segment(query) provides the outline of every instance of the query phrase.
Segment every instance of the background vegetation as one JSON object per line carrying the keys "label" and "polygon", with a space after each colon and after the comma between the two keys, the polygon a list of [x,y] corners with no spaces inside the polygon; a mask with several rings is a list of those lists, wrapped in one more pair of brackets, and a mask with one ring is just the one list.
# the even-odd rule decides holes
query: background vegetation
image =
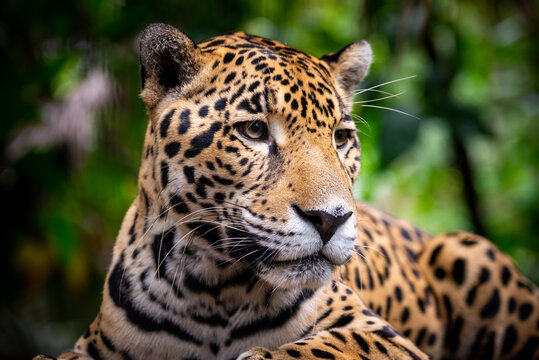
{"label": "background vegetation", "polygon": [[[73,344],[96,313],[113,242],[124,214],[135,195],[137,174],[147,117],[138,95],[137,35],[149,22],[173,23],[196,41],[235,29],[273,38],[319,56],[336,50],[357,39],[366,38],[374,48],[375,61],[362,89],[397,79],[413,76],[375,89],[401,96],[356,105],[355,112],[366,121],[358,125],[363,148],[362,172],[356,188],[357,196],[433,232],[463,229],[486,235],[514,257],[520,268],[537,283],[539,279],[539,211],[538,66],[539,62],[537,2],[525,0],[502,1],[408,0],[403,1],[347,0],[322,1],[254,0],[203,1],[77,0],[68,1],[4,0],[0,3],[0,49],[2,112],[0,134],[3,156],[0,165],[1,226],[0,359],[28,358],[38,352],[57,353]],[[95,71],[102,75],[101,84],[107,85],[96,102],[83,106],[75,94]],[[389,96],[384,92],[365,91],[356,98],[358,102]],[[45,143],[24,135],[38,123],[37,134],[49,134]],[[415,115],[418,119],[392,111],[363,105],[390,107]]]}

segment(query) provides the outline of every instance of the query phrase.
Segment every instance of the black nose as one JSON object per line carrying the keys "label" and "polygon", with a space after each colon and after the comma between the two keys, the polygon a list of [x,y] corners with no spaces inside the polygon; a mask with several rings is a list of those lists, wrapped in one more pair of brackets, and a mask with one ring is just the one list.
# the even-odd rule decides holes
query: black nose
{"label": "black nose", "polygon": [[326,244],[331,238],[339,227],[341,225],[352,215],[352,212],[350,211],[344,214],[335,216],[324,211],[315,210],[311,210],[305,211],[298,207],[299,206],[294,206],[294,210],[303,218],[314,225],[316,229],[319,233],[321,237],[323,243]]}

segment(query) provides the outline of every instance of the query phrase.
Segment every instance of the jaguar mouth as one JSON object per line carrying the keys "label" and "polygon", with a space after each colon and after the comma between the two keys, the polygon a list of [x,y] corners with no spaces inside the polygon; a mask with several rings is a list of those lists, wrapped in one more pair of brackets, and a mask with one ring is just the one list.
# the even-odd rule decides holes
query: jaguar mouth
{"label": "jaguar mouth", "polygon": [[278,260],[280,254],[279,250],[271,248],[261,244],[261,239],[256,235],[243,230],[234,229],[236,230],[228,231],[231,238],[242,239],[236,244],[229,245],[229,255],[239,260],[243,260],[255,266],[260,265],[283,268],[288,267],[309,266],[338,265],[333,261],[324,255],[321,250],[309,255],[303,255],[296,258]]}
{"label": "jaguar mouth", "polygon": [[271,265],[277,266],[281,266],[285,267],[301,265],[315,265],[320,264],[323,262],[327,262],[333,265],[337,265],[333,263],[333,262],[320,252],[307,256],[304,256],[294,259],[275,261],[271,262]]}
{"label": "jaguar mouth", "polygon": [[229,256],[249,265],[263,279],[269,283],[282,288],[310,288],[315,289],[327,283],[331,279],[336,263],[324,254],[322,249],[312,254],[283,259],[278,256],[286,255],[276,249],[265,246],[262,239],[256,235],[242,229],[226,229],[226,232],[230,239],[235,239],[235,242],[229,244],[226,248]]}

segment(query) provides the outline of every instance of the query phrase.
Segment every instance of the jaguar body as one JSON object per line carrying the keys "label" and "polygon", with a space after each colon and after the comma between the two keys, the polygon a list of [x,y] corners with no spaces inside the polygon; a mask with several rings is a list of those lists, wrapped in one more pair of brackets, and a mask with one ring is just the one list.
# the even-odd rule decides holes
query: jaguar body
{"label": "jaguar body", "polygon": [[510,259],[484,238],[463,232],[433,236],[353,198],[352,187],[360,168],[361,149],[351,114],[351,90],[366,76],[373,56],[369,44],[361,40],[320,59],[270,39],[238,33],[218,36],[196,44],[172,25],[152,24],[141,34],[140,45],[142,92],[149,118],[140,171],[138,194],[126,214],[116,242],[99,313],[72,350],[61,355],[58,359],[414,359],[537,358],[539,341],[538,289],[518,272]]}

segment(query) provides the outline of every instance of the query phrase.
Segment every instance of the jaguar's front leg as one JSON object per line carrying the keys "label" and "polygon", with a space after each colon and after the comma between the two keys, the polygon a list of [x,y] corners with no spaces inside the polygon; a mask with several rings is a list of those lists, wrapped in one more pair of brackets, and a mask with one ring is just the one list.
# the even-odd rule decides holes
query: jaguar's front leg
{"label": "jaguar's front leg", "polygon": [[70,351],[68,352],[62,353],[59,357],[54,357],[46,355],[39,355],[33,358],[33,360],[92,360],[94,359],[86,355],[79,353]]}
{"label": "jaguar's front leg", "polygon": [[252,349],[240,355],[238,359],[244,360],[267,359],[404,359],[428,359],[427,355],[420,350],[409,340],[393,328],[385,321],[369,310],[355,293],[344,284],[334,281],[321,295],[326,298],[321,299],[318,311],[321,315],[309,335],[292,343],[285,344],[274,350],[258,347]]}
{"label": "jaguar's front leg", "polygon": [[386,330],[376,331],[348,328],[338,328],[320,332],[315,335],[300,340],[294,343],[286,344],[273,351],[260,347],[254,348],[242,354],[238,359],[245,360],[273,359],[277,360],[286,359],[356,359],[428,359],[427,355],[422,352],[406,338],[394,333],[389,326]]}

